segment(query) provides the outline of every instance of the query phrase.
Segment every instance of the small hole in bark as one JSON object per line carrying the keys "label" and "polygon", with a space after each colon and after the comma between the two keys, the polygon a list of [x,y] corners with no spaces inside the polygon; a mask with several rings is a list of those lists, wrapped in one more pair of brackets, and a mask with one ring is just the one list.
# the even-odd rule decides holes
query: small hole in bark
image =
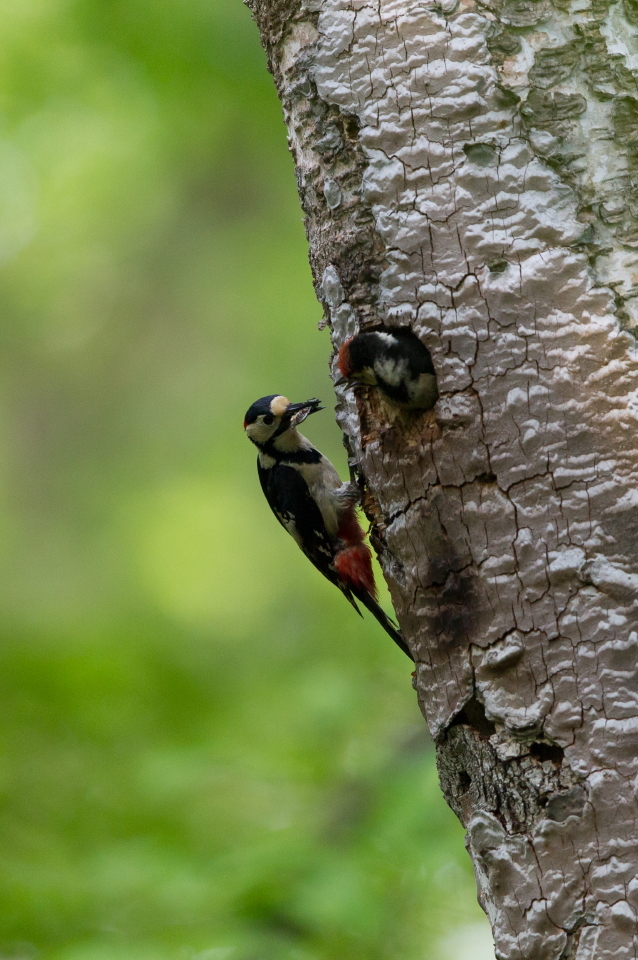
{"label": "small hole in bark", "polygon": [[495,166],[498,161],[498,153],[494,146],[488,143],[465,143],[463,149],[469,161],[480,167]]}
{"label": "small hole in bark", "polygon": [[497,479],[495,475],[491,473],[485,473],[477,476],[476,481],[480,483],[496,483]]}
{"label": "small hole in bark", "polygon": [[471,785],[472,780],[468,773],[464,771],[461,771],[458,776],[459,792],[463,794],[467,793]]}
{"label": "small hole in bark", "polygon": [[507,269],[509,265],[508,261],[504,260],[498,260],[488,264],[488,268],[491,273],[498,274],[504,273]]}
{"label": "small hole in bark", "polygon": [[564,758],[564,751],[559,745],[542,742],[534,742],[530,748],[530,755],[541,762],[549,760],[561,766]]}
{"label": "small hole in bark", "polygon": [[486,717],[484,705],[475,697],[472,697],[450,723],[450,727],[457,725],[465,725],[469,726],[478,732],[482,737],[487,738],[494,734],[496,729],[494,723]]}
{"label": "small hole in bark", "polygon": [[349,140],[357,142],[360,128],[359,119],[353,115],[345,115],[343,118],[344,130]]}

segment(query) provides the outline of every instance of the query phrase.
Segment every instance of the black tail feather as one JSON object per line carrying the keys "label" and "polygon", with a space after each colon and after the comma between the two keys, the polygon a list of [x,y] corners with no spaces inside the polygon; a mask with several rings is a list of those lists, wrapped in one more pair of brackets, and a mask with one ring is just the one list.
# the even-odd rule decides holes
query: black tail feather
{"label": "black tail feather", "polygon": [[360,617],[363,619],[363,615],[356,602],[352,593],[349,589],[345,589],[339,582],[338,584],[339,588],[341,589],[344,595]]}
{"label": "black tail feather", "polygon": [[375,600],[368,592],[360,588],[350,587],[351,591],[359,602],[375,617],[378,622],[405,654],[414,662],[414,658],[407,644],[400,631]]}

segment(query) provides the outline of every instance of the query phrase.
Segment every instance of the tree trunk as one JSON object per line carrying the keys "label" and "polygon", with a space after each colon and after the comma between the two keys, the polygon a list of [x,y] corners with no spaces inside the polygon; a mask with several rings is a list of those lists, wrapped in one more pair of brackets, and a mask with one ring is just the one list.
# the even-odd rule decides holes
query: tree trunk
{"label": "tree trunk", "polygon": [[433,412],[404,414],[371,388],[339,389],[338,417],[365,478],[367,513],[401,626],[418,659],[418,698],[437,745],[444,795],[465,825],[482,904],[491,919],[498,957],[513,960],[599,960],[638,954],[638,683],[638,372],[634,326],[638,321],[638,56],[638,0],[438,0],[251,0],[282,102],[307,225],[315,283],[337,347],[352,333],[379,324],[411,326],[433,354],[441,398]]}

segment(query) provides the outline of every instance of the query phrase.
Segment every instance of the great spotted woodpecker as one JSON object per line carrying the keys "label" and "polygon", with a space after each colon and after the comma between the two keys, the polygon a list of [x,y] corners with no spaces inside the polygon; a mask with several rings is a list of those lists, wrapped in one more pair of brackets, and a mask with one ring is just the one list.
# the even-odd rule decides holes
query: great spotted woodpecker
{"label": "great spotted woodpecker", "polygon": [[311,414],[324,409],[316,398],[300,403],[292,403],[281,395],[270,395],[257,400],[246,412],[244,428],[248,437],[258,448],[258,474],[264,494],[274,514],[308,558],[329,581],[336,585],[359,613],[357,600],[370,612],[408,657],[414,659],[402,635],[377,602],[370,550],[364,541],[364,533],[355,514],[359,493],[354,484],[342,482],[334,466],[296,428]]}
{"label": "great spotted woodpecker", "polygon": [[347,340],[340,348],[337,361],[340,373],[345,380],[376,386],[392,401],[409,409],[431,409],[438,399],[437,380],[430,353],[423,343],[411,331],[391,330],[377,330],[361,333]]}

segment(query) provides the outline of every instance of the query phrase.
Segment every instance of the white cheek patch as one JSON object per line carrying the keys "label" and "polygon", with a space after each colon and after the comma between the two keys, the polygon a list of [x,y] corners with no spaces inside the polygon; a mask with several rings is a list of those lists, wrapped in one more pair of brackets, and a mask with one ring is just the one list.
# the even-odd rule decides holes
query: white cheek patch
{"label": "white cheek patch", "polygon": [[262,424],[256,422],[249,425],[246,429],[246,433],[249,438],[250,439],[256,442],[264,442],[268,439],[272,432],[273,427],[267,427]]}
{"label": "white cheek patch", "polygon": [[282,416],[288,408],[290,402],[285,396],[277,396],[271,401],[270,406],[271,412],[276,416]]}

